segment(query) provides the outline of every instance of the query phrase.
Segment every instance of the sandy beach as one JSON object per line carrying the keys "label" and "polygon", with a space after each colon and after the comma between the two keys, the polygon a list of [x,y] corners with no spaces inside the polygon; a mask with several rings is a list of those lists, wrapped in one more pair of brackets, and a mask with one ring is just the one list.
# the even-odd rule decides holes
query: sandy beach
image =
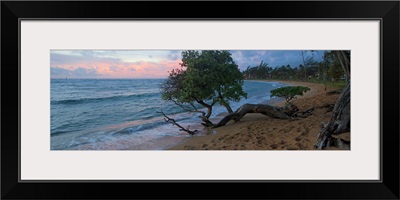
{"label": "sandy beach", "polygon": [[[169,150],[314,150],[314,144],[321,129],[321,124],[329,121],[332,113],[325,108],[320,108],[314,110],[310,117],[293,120],[274,119],[257,113],[245,115],[239,122],[234,123],[231,121],[225,126],[214,129],[214,133],[204,136],[194,136]],[[334,104],[339,97],[339,94],[331,95],[326,95],[326,92],[339,89],[328,85],[325,89],[325,84],[303,82],[285,81],[278,81],[290,85],[306,86],[311,89],[302,96],[291,101],[301,110],[306,110],[315,107],[323,106],[327,104]],[[280,106],[284,105],[286,101],[272,101],[272,105]],[[340,135],[343,139],[350,140],[350,133],[345,133]]]}

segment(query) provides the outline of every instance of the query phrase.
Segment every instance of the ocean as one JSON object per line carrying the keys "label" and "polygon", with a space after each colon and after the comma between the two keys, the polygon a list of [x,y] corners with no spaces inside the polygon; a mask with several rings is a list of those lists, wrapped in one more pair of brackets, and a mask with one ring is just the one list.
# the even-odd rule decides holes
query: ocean
{"label": "ocean", "polygon": [[[161,109],[169,116],[181,124],[192,129],[202,130],[201,120],[196,113],[188,113],[172,103],[161,99],[160,86],[165,79],[51,79],[51,97],[50,101],[51,107],[51,150],[161,150],[169,148],[186,140],[191,136],[185,132],[179,131],[177,127],[165,121],[160,111]],[[232,109],[235,110],[245,103],[264,103],[270,99],[270,91],[285,85],[277,82],[244,81],[243,90],[247,92],[248,98],[231,104]],[[217,122],[221,117],[221,113],[225,113],[227,109],[217,104],[213,109],[211,120]],[[210,133],[204,130],[199,136]]]}

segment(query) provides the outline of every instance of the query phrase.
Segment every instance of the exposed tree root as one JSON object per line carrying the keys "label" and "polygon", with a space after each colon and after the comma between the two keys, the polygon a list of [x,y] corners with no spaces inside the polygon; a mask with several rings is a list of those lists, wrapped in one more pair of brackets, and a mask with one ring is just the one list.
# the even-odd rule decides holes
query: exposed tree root
{"label": "exposed tree root", "polygon": [[311,108],[304,111],[299,111],[292,114],[291,117],[294,118],[298,117],[302,118],[306,118],[311,115],[312,115],[312,112],[316,109],[321,109],[325,108],[328,110],[325,112],[329,112],[333,110],[334,104],[324,104],[326,105]]}
{"label": "exposed tree root", "polygon": [[[316,144],[315,143],[316,148],[321,150],[330,147],[336,147],[340,149],[350,150],[350,141],[343,140],[343,139],[330,136],[323,136],[325,137],[320,140],[318,140]],[[320,143],[322,144],[319,144]]]}
{"label": "exposed tree root", "polygon": [[328,95],[332,95],[337,94],[341,94],[342,90],[343,89],[339,89],[339,90],[330,91],[325,94]]}

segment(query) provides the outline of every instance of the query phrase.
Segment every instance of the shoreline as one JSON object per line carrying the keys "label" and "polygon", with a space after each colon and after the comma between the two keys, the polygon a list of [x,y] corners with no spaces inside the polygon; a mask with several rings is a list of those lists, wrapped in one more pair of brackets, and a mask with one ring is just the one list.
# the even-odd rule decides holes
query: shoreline
{"label": "shoreline", "polygon": [[[225,126],[213,129],[217,133],[199,136],[194,136],[183,142],[166,150],[315,150],[313,147],[315,141],[321,128],[321,124],[329,121],[332,113],[324,109],[315,109],[312,115],[308,117],[291,121],[279,119],[273,119],[258,113],[251,113],[247,114],[238,122],[234,123],[231,121]],[[273,80],[251,80],[249,81],[268,82],[277,82],[294,86],[305,86],[311,89],[303,95],[291,101],[301,110],[306,110],[313,107],[321,106],[327,104],[334,104],[338,98],[340,94],[330,95],[326,95],[326,92],[338,89],[332,86],[327,86],[325,91],[325,84],[317,83],[289,81]],[[284,99],[272,98],[270,104],[276,106],[282,106],[286,103]],[[350,133],[345,133],[339,136],[346,140],[350,140]]]}

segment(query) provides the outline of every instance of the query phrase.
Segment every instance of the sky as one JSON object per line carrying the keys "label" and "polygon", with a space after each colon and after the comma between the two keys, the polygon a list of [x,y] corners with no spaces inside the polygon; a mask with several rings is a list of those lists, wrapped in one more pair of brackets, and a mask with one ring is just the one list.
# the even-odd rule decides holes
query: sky
{"label": "sky", "polygon": [[[168,72],[173,69],[178,68],[181,61],[181,50],[148,50],[144,51],[134,50],[50,50],[50,56],[51,78],[143,78],[167,78]],[[266,62],[271,67],[286,65],[290,65],[296,67],[303,63],[301,51],[293,50],[232,50],[231,53],[233,59],[241,71],[245,70],[249,66],[256,66],[262,61]],[[319,51],[315,52],[307,51],[305,57],[314,55],[314,59],[318,61],[322,60],[323,51]]]}

